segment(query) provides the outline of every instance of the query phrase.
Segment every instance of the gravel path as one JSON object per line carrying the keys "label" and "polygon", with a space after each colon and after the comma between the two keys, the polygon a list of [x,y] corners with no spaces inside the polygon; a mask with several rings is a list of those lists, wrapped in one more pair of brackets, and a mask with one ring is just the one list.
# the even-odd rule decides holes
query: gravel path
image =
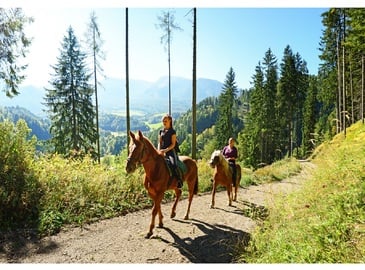
{"label": "gravel path", "polygon": [[87,225],[82,228],[68,228],[53,236],[43,238],[39,240],[32,237],[4,237],[0,243],[0,263],[143,263],[233,263],[234,253],[233,247],[239,242],[246,243],[250,240],[250,234],[267,213],[265,206],[273,199],[273,194],[279,194],[283,195],[298,188],[312,170],[314,164],[307,162],[300,162],[303,168],[300,174],[280,182],[239,189],[237,202],[233,202],[233,206],[229,207],[226,191],[217,192],[216,197],[215,209],[210,209],[211,194],[196,195],[193,200],[190,215],[190,220],[183,220],[187,205],[187,199],[179,201],[176,218],[170,219],[169,215],[172,203],[162,204],[162,210],[164,217],[164,228],[155,228],[153,236],[149,239],[144,238],[148,230],[151,214],[150,209],[140,211]]}

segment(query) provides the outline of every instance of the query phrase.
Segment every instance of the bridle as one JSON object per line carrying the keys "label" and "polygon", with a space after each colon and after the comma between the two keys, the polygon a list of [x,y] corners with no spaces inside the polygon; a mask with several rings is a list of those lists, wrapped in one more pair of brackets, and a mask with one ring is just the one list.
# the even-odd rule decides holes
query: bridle
{"label": "bridle", "polygon": [[131,158],[131,154],[127,159],[127,162],[135,162],[137,164],[141,164],[145,163],[151,159],[147,157],[147,159],[146,160],[142,160],[144,157],[146,151],[146,147],[144,142],[142,142],[142,149],[139,154],[138,157],[133,158],[132,156]]}

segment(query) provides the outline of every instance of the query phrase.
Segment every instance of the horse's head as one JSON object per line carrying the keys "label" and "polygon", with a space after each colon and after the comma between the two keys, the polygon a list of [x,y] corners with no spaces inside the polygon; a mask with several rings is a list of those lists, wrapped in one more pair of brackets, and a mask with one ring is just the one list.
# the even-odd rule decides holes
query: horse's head
{"label": "horse's head", "polygon": [[137,167],[142,161],[144,155],[145,149],[145,145],[142,132],[138,130],[138,136],[137,136],[132,132],[130,130],[129,134],[131,139],[129,147],[129,155],[127,159],[126,169],[127,173],[130,173],[135,171]]}
{"label": "horse's head", "polygon": [[216,150],[212,153],[209,163],[209,165],[213,168],[218,164],[221,162],[221,158],[223,157],[220,150]]}

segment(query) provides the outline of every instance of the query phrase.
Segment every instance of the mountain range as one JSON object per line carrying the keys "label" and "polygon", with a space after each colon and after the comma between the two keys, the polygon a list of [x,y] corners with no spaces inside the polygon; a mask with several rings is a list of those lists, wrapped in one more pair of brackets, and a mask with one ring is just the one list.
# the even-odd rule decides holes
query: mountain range
{"label": "mountain range", "polygon": [[[168,85],[168,77],[162,77],[155,82],[151,82],[140,80],[130,80],[129,87],[129,95],[130,101],[129,106],[131,114],[141,114],[146,115],[154,113],[167,113],[169,96]],[[107,113],[113,113],[124,114],[126,109],[126,81],[122,79],[110,78],[101,81],[101,86],[98,87],[98,97],[99,111]],[[20,94],[12,98],[6,98],[4,95],[0,100],[0,106],[17,106],[25,108],[38,116],[42,117],[46,115],[44,111],[47,108],[42,104],[44,101],[45,89],[41,87],[29,86],[24,86],[19,89]],[[173,112],[184,112],[191,108],[192,104],[192,80],[179,77],[171,77],[171,106]],[[217,97],[221,93],[223,84],[219,81],[202,78],[197,79],[197,91],[196,98],[198,103],[207,97]]]}

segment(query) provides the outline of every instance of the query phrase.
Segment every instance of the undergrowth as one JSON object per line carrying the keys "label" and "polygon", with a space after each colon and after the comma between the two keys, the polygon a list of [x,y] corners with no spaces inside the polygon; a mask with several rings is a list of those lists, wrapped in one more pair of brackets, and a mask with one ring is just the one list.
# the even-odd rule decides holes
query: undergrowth
{"label": "undergrowth", "polygon": [[302,189],[284,198],[278,198],[274,200],[274,204],[269,206],[270,215],[261,227],[253,234],[248,247],[242,248],[238,261],[252,263],[365,263],[365,258],[365,136],[365,126],[359,123],[348,128],[346,139],[342,133],[338,135],[330,142],[324,143],[314,154],[313,162],[317,168],[313,173],[312,177],[306,181]]}
{"label": "undergrowth", "polygon": [[[57,154],[53,155],[40,156],[35,150],[36,140],[29,138],[29,130],[24,121],[20,121],[17,125],[8,122],[2,123],[0,136],[2,140],[0,151],[0,158],[2,162],[0,168],[0,203],[0,231],[24,228],[36,230],[39,235],[49,235],[59,232],[65,225],[79,226],[102,219],[110,218],[152,206],[152,202],[143,185],[144,171],[141,166],[133,174],[126,174],[125,168],[126,162],[126,152],[122,152],[119,156],[108,156],[103,158],[101,164],[97,164],[92,158],[87,156],[82,159],[67,159]],[[288,161],[279,162],[253,172],[249,169],[242,168],[242,175],[241,186],[261,183],[267,181],[277,181],[297,172],[299,167],[297,162],[293,159]],[[215,169],[210,167],[207,160],[197,160],[199,184],[199,194],[211,192],[212,184],[211,180]],[[173,200],[175,196],[174,191],[167,191],[164,196],[164,202]],[[188,196],[188,192],[185,183],[183,189],[183,198]],[[219,185],[218,190],[225,189]]]}

